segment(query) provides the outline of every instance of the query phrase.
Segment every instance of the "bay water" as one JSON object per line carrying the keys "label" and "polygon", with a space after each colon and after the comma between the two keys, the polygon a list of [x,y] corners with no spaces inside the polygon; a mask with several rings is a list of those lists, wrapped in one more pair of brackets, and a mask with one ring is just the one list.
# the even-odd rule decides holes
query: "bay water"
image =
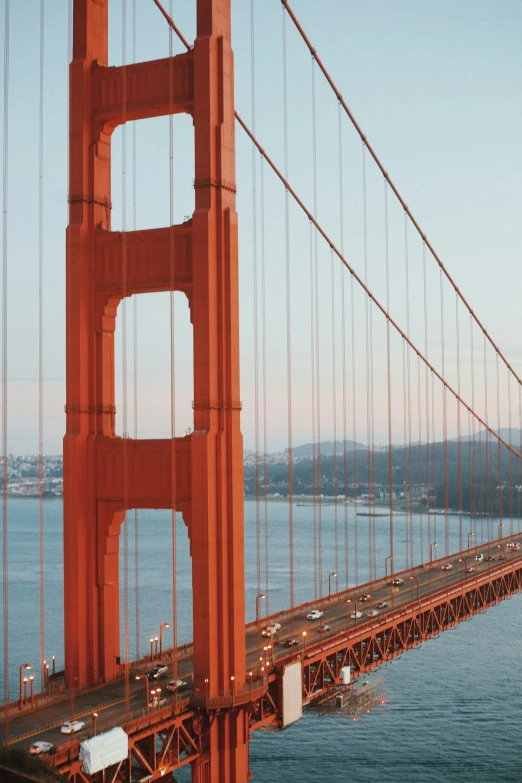
{"label": "bay water", "polygon": [[[418,783],[498,783],[522,780],[522,679],[519,674],[522,658],[522,598],[517,595],[381,667],[387,702],[359,718],[335,716],[319,718],[309,715],[283,732],[256,732],[250,747],[251,767],[257,783],[280,781],[364,783],[377,780]],[[356,575],[353,506],[346,513],[348,524],[348,572],[346,576],[344,506],[322,505],[321,509],[306,504],[293,506],[295,603],[314,599],[314,528],[322,527],[322,593],[328,593],[328,574],[338,571],[331,588],[366,582],[371,572],[382,576],[390,550],[388,518],[367,516],[363,508],[357,520],[359,561]],[[123,650],[125,614],[130,658],[149,652],[149,638],[158,635],[160,622],[172,622],[172,514],[153,510],[128,514],[126,530],[121,536],[121,585],[126,561],[128,574],[127,612],[122,589],[121,621]],[[9,663],[10,699],[17,699],[19,665],[28,661],[39,681],[39,585],[38,500],[13,500],[8,503],[9,549]],[[286,608],[289,600],[288,504],[272,501],[265,506],[245,501],[245,574],[247,621],[255,618],[255,595],[266,590],[264,574],[258,585],[256,545],[258,520],[263,542],[265,517],[269,528],[268,611]],[[58,670],[63,664],[63,585],[62,504],[58,499],[44,502],[45,658],[55,655]],[[192,639],[192,597],[189,543],[184,523],[178,515],[176,522],[177,631],[179,644]],[[394,565],[396,572],[412,562],[429,561],[430,548],[425,514],[421,547],[420,518],[394,515]],[[459,549],[459,518],[451,515],[445,539],[444,518],[439,516],[437,556]],[[134,580],[136,562],[139,570],[139,624],[136,623],[136,587]],[[519,530],[519,520],[504,521],[506,533]],[[164,629],[164,646],[172,644],[171,629]],[[180,782],[190,780],[189,770],[181,770],[177,776]],[[483,543],[477,526],[472,544]],[[464,540],[473,521],[464,519]],[[490,520],[490,529],[496,532],[500,520]],[[410,530],[414,528],[413,542],[407,543]],[[369,534],[375,530],[375,545]]]}

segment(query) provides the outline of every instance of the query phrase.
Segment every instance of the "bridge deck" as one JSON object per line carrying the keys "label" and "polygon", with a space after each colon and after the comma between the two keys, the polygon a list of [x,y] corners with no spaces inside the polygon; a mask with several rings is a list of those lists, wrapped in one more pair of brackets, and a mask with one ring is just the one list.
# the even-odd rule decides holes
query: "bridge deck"
{"label": "bridge deck", "polygon": [[[167,680],[159,681],[168,704],[163,708],[146,715],[144,682],[135,680],[132,671],[129,701],[126,705],[124,678],[106,685],[56,699],[51,703],[26,712],[13,707],[10,722],[10,741],[14,746],[27,747],[36,739],[48,740],[59,748],[51,761],[74,778],[80,769],[78,754],[80,740],[92,734],[92,712],[98,712],[97,733],[123,724],[130,738],[130,756],[149,774],[160,777],[159,769],[173,769],[192,760],[199,751],[198,737],[208,712],[231,709],[240,703],[251,702],[251,729],[280,724],[282,707],[280,682],[286,666],[296,660],[302,663],[303,684],[302,697],[305,705],[341,683],[341,668],[349,665],[354,676],[370,670],[522,589],[522,552],[506,546],[517,539],[517,535],[394,575],[405,580],[401,586],[394,587],[389,579],[382,579],[272,616],[246,626],[248,672],[252,672],[245,691],[212,697],[191,691],[192,656],[190,652],[180,655],[177,676],[188,683],[177,695],[170,695],[164,688]],[[60,725],[73,716],[85,720],[86,728],[73,739],[60,733]],[[261,630],[269,621],[282,623],[279,638],[270,651],[263,650],[271,641],[261,637]],[[165,744],[165,752],[151,760],[140,746],[152,736]],[[323,615],[317,622],[305,619],[310,608],[321,608]],[[373,617],[366,616],[381,602],[388,604]],[[480,551],[484,554],[484,562],[476,562],[475,555]],[[288,648],[283,642],[294,638],[298,643]],[[354,619],[350,616],[353,611],[361,612],[363,617]],[[446,561],[452,564],[451,570],[441,570]],[[319,631],[323,623],[331,627],[325,632]],[[370,600],[361,600],[366,593],[371,595]]]}

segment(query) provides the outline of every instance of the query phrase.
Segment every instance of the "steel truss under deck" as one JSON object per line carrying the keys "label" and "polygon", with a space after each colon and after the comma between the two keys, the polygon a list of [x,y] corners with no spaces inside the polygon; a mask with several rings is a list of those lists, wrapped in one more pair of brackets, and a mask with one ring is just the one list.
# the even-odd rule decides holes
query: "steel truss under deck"
{"label": "steel truss under deck", "polygon": [[234,703],[224,703],[221,709],[206,710],[205,705],[194,707],[188,699],[148,715],[139,716],[123,726],[129,737],[129,755],[126,760],[92,776],[81,771],[82,763],[78,757],[80,744],[77,740],[64,747],[49,761],[73,783],[134,783],[138,781],[173,780],[175,770],[202,757],[202,739],[216,721],[222,720],[232,711],[237,711],[249,699],[247,715],[249,732],[263,728],[279,728],[282,723],[282,683],[285,666],[298,660],[303,661],[303,704],[308,704],[319,697],[323,697],[341,685],[341,669],[349,665],[355,677],[373,669],[466,620],[522,590],[522,564],[505,564],[484,574],[410,603],[377,618],[308,648],[303,660],[302,653],[278,660],[265,683]]}

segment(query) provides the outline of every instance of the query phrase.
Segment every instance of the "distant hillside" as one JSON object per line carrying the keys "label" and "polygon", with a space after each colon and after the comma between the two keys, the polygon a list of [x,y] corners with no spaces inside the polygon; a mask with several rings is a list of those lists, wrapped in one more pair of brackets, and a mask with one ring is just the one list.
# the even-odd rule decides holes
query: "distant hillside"
{"label": "distant hillside", "polygon": [[[518,448],[522,442],[522,430],[515,428],[501,428],[498,432],[499,436],[506,442],[518,450]],[[475,433],[475,440],[481,439],[485,441],[487,435],[494,439],[486,429],[482,429]],[[466,442],[474,438],[467,435],[461,437],[460,441]],[[454,443],[459,439],[454,439]],[[492,428],[496,431],[495,427]]]}
{"label": "distant hillside", "polygon": [[[338,455],[343,453],[344,445],[345,441],[336,441],[335,444],[331,441],[321,441],[320,446],[320,454],[323,456],[333,456],[334,452]],[[292,448],[294,458],[298,457],[303,458],[311,458],[318,453],[318,448],[317,444],[308,443],[298,446]],[[346,452],[352,452],[356,449],[363,449],[367,448],[364,444],[350,440],[346,440]],[[285,449],[286,455],[289,449]]]}
{"label": "distant hillside", "polygon": [[[413,496],[420,502],[439,508],[461,509],[475,513],[501,513],[522,516],[522,467],[519,460],[504,446],[498,447],[495,437],[486,438],[484,431],[474,439],[431,443],[393,446],[391,456],[391,481],[393,494],[397,497]],[[341,442],[338,442],[335,461],[333,454],[333,442],[321,443],[320,466],[317,452],[314,459],[312,444],[306,444],[294,450],[292,464],[292,494],[297,495],[310,495],[358,497],[368,494],[383,499],[389,494],[390,478],[390,456],[387,449],[377,448],[369,453],[364,445],[350,441],[345,457]],[[286,497],[289,492],[289,467],[287,454],[270,455],[260,482],[259,465],[245,463],[244,476],[245,496],[254,496],[257,492]],[[510,437],[516,448],[519,430],[503,430],[504,435]]]}

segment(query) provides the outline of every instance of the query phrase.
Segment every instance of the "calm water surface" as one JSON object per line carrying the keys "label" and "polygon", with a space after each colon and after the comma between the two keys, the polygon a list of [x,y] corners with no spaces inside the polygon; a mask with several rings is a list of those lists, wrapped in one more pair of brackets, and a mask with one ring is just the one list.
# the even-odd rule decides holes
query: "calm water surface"
{"label": "calm water surface", "polygon": [[[257,732],[251,744],[251,766],[257,782],[287,781],[307,783],[383,781],[421,783],[498,783],[522,780],[522,620],[522,600],[518,595],[382,667],[387,703],[355,721],[349,717],[306,717],[283,732]],[[38,503],[30,500],[15,500],[9,503],[9,596],[10,698],[17,698],[18,665],[29,661],[37,671],[39,632]],[[128,631],[130,656],[148,651],[148,638],[158,633],[159,623],[173,618],[171,576],[171,515],[167,512],[142,511],[138,519],[140,638],[136,641],[134,566],[136,533],[134,513],[129,515],[127,541],[129,566]],[[58,501],[45,502],[45,656],[56,655],[60,666],[63,660],[62,504]],[[288,512],[285,504],[270,503],[268,509],[270,536],[269,611],[288,605]],[[313,507],[294,507],[294,523],[296,531],[295,582],[296,602],[313,598]],[[368,555],[381,576],[389,548],[387,518],[358,518],[359,583],[368,578]],[[176,523],[179,642],[191,639],[191,611],[190,560],[185,526],[180,519]],[[247,620],[255,616],[256,576],[256,504],[245,502]],[[341,590],[346,582],[344,552],[335,559],[335,508],[325,505],[322,511],[323,533],[323,589],[327,593],[328,573],[339,570]],[[395,517],[396,571],[405,566],[406,517]],[[354,583],[353,521],[350,517],[348,583]],[[450,518],[449,551],[458,549],[458,518]],[[337,509],[338,539],[344,541],[344,510]],[[368,549],[368,524],[375,526],[376,547],[371,553]],[[420,542],[417,531],[412,559],[421,562]],[[429,559],[426,522],[424,518],[423,560]],[[437,520],[439,541],[444,541],[444,518]],[[187,769],[178,774],[181,782],[191,779]],[[122,565],[126,555],[122,534]],[[165,644],[173,642],[166,634]]]}

